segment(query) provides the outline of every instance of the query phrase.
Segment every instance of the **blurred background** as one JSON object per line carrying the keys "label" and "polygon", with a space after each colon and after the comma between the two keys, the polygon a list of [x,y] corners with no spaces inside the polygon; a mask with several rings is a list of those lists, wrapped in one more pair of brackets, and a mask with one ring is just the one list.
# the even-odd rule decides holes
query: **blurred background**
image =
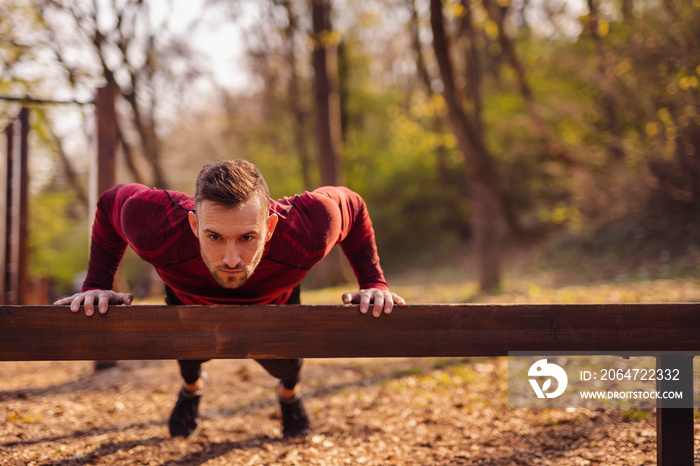
{"label": "blurred background", "polygon": [[[575,301],[700,300],[696,277],[700,251],[700,0],[689,0],[231,0],[2,0],[0,7],[0,124],[4,129],[24,105],[30,109],[28,239],[30,276],[46,278],[50,299],[76,291],[87,263],[90,219],[90,160],[95,148],[95,93],[100,86],[115,85],[119,148],[115,180],[192,193],[195,176],[203,162],[243,157],[261,167],[275,199],[325,185],[344,184],[362,195],[369,206],[385,271],[395,288],[412,301]],[[117,286],[144,298],[163,294],[151,270],[135,257],[126,255]],[[310,276],[306,290],[342,285],[347,272]],[[320,302],[327,295],[311,293],[304,302]]]}

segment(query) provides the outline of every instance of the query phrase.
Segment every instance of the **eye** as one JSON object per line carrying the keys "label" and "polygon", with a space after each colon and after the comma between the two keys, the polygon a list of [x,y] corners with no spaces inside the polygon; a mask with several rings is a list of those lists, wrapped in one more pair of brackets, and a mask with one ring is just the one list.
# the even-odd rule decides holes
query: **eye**
{"label": "eye", "polygon": [[219,241],[221,237],[219,235],[215,234],[209,234],[208,237],[211,241]]}
{"label": "eye", "polygon": [[254,240],[254,236],[250,235],[245,235],[240,238],[240,240],[243,242],[250,242]]}

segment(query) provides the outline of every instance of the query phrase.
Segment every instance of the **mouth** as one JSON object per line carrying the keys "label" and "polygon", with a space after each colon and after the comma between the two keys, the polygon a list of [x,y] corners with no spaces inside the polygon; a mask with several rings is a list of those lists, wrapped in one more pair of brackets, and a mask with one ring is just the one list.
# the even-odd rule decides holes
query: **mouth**
{"label": "mouth", "polygon": [[223,274],[224,275],[232,276],[236,276],[241,274],[244,273],[244,269],[219,269],[219,272]]}

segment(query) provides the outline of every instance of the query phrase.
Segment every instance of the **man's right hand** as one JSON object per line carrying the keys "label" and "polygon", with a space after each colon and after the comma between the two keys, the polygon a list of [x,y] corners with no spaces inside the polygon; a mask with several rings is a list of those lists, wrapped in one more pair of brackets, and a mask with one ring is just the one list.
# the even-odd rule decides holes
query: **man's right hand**
{"label": "man's right hand", "polygon": [[108,310],[109,304],[131,304],[133,300],[133,295],[126,293],[118,293],[111,290],[90,290],[85,292],[77,293],[72,296],[57,300],[53,305],[65,305],[70,304],[70,308],[72,312],[76,313],[80,310],[80,306],[84,304],[85,316],[91,316],[94,314],[95,306],[95,301],[97,301],[97,307],[100,314],[105,314]]}

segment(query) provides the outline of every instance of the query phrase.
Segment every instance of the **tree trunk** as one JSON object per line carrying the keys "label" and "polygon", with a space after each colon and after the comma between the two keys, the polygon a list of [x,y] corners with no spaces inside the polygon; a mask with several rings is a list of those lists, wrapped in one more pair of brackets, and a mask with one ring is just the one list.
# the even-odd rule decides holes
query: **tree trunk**
{"label": "tree trunk", "polygon": [[[316,123],[316,135],[321,185],[341,185],[341,166],[339,157],[340,135],[341,129],[338,92],[335,84],[337,72],[336,61],[334,55],[336,44],[332,37],[330,16],[331,12],[331,0],[311,0],[313,31],[312,42],[314,46],[312,59],[314,72]],[[309,281],[316,287],[326,287],[348,282],[352,274],[342,256],[341,250],[336,246],[327,257],[317,265]]]}
{"label": "tree trunk", "polygon": [[[438,184],[438,197],[443,206],[446,210],[444,227],[451,228],[455,223],[448,220],[459,215],[458,207],[453,196],[450,191],[450,180],[448,175],[447,162],[448,156],[447,149],[441,136],[439,145],[435,150],[437,176]],[[414,52],[417,74],[430,100],[436,94],[433,90],[431,77],[426,64],[420,37],[420,27],[418,13],[415,7],[415,0],[407,0],[411,9],[411,19],[410,23],[411,29],[411,40]],[[432,131],[436,134],[442,136],[445,132],[446,121],[443,114],[436,111],[432,118]]]}
{"label": "tree trunk", "polygon": [[607,130],[610,135],[602,141],[608,149],[608,152],[613,159],[620,160],[625,157],[625,150],[622,141],[624,132],[618,115],[618,110],[617,93],[610,55],[605,51],[603,41],[599,31],[599,14],[595,0],[588,0],[587,3],[589,9],[588,22],[587,27],[595,46],[598,62],[598,77],[600,88],[602,95],[602,105],[606,119]]}
{"label": "tree trunk", "polygon": [[483,130],[481,126],[482,118],[482,70],[479,46],[477,45],[479,40],[477,31],[473,24],[473,14],[470,0],[461,0],[461,4],[464,10],[464,14],[461,18],[461,27],[462,33],[466,35],[468,41],[466,55],[466,71],[465,75],[466,83],[467,97],[473,107],[474,122],[477,126],[474,130],[482,134]]}
{"label": "tree trunk", "polygon": [[294,136],[294,141],[299,159],[304,187],[306,189],[312,189],[310,162],[310,158],[307,145],[306,132],[306,112],[302,106],[301,100],[299,97],[299,76],[297,72],[297,60],[295,46],[295,40],[298,29],[297,19],[292,8],[291,0],[284,0],[283,5],[287,13],[288,24],[285,30],[285,36],[287,43],[287,62],[289,69],[290,77],[288,87],[288,94],[290,110],[292,117],[292,125]]}
{"label": "tree trunk", "polygon": [[431,26],[433,34],[433,46],[443,84],[443,95],[448,108],[448,116],[464,159],[465,173],[470,183],[472,195],[472,205],[473,247],[476,258],[480,289],[486,292],[495,291],[500,285],[500,253],[503,234],[501,223],[504,216],[498,190],[498,179],[492,157],[485,145],[482,133],[478,130],[483,126],[462,108],[454,81],[454,72],[449,56],[449,44],[445,30],[442,9],[442,2],[438,0],[431,0]]}
{"label": "tree trunk", "polygon": [[335,88],[333,75],[330,71],[330,63],[335,61],[332,57],[332,50],[334,46],[331,33],[330,15],[331,9],[330,0],[311,0],[313,27],[313,63],[315,88],[316,134],[321,185],[336,185],[340,183],[339,143],[340,139],[340,129],[337,88]]}

